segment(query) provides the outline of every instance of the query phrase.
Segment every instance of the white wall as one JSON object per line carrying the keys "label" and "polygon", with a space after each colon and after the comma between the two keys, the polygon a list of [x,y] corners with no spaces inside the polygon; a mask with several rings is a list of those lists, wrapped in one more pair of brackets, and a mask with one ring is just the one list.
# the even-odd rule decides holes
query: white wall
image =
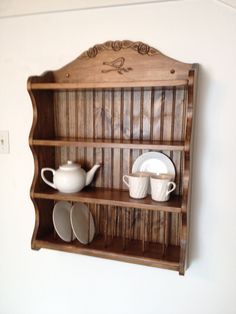
{"label": "white wall", "polygon": [[[159,3],[154,4],[68,12],[0,19],[0,130],[10,130],[10,155],[0,155],[0,314],[60,314],[70,313],[93,314],[190,314],[236,314],[235,292],[236,272],[236,253],[235,249],[236,231],[236,207],[233,201],[235,192],[235,120],[236,110],[235,97],[236,41],[236,11],[212,0],[196,0]],[[29,75],[38,74],[48,69],[55,69],[72,60],[89,47],[96,43],[100,43],[112,39],[140,40],[152,45],[171,57],[187,62],[200,62],[199,89],[196,116],[194,166],[190,248],[191,264],[184,277],[179,276],[176,272],[49,250],[31,251],[30,241],[34,224],[34,209],[29,197],[29,191],[33,173],[33,159],[27,141],[32,119],[31,103],[26,90],[26,80]]]}
{"label": "white wall", "polygon": [[[181,1],[179,0],[85,0],[69,0],[71,1],[59,0],[36,1],[28,0],[21,0],[19,4],[19,0],[0,0],[0,17],[14,17],[16,16],[33,14],[54,12],[73,10],[80,10],[89,9],[110,7],[119,6],[125,6],[140,3],[150,3],[168,1]],[[230,1],[236,1],[232,0]]]}

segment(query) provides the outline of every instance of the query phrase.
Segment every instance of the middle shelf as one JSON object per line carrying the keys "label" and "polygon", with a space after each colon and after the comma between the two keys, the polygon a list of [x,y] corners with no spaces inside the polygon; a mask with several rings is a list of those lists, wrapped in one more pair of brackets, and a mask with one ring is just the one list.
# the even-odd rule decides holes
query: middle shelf
{"label": "middle shelf", "polygon": [[88,187],[77,193],[67,194],[55,191],[53,189],[49,189],[46,191],[34,192],[30,193],[32,198],[41,199],[46,199],[58,201],[62,200],[67,201],[75,202],[80,201],[86,203],[91,203],[132,208],[148,209],[149,210],[170,212],[177,213],[181,213],[182,197],[178,195],[173,195],[169,201],[165,202],[156,202],[151,199],[150,195],[143,199],[133,199],[129,197],[128,191],[113,189],[94,187]]}

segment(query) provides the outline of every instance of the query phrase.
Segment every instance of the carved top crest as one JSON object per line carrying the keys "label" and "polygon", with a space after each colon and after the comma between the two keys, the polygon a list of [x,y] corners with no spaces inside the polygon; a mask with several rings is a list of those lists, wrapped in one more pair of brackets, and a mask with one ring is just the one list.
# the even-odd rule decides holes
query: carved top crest
{"label": "carved top crest", "polygon": [[128,49],[128,48],[132,49],[142,55],[147,55],[149,56],[161,54],[158,50],[148,45],[138,41],[139,42],[128,41],[130,40],[125,40],[123,41],[108,41],[102,44],[98,44],[92,47],[83,53],[78,57],[79,59],[88,58],[92,58],[96,57],[99,53],[105,50],[108,50],[119,51],[122,49]]}
{"label": "carved top crest", "polygon": [[61,68],[53,72],[53,81],[59,83],[79,83],[86,87],[91,86],[96,86],[100,85],[116,87],[121,86],[135,86],[136,83],[142,86],[142,82],[147,85],[152,86],[153,82],[161,80],[165,81],[172,80],[186,80],[189,75],[189,71],[192,67],[192,65],[175,60],[165,55],[156,49],[140,41],[122,40],[124,41],[108,41],[104,43],[95,45],[91,48],[84,52],[74,60]]}

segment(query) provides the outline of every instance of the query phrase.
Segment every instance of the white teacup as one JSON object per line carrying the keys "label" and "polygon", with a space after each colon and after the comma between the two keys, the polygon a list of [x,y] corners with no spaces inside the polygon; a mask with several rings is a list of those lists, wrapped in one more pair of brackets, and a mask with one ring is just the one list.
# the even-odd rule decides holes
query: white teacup
{"label": "white teacup", "polygon": [[151,196],[153,200],[158,201],[168,201],[170,196],[170,193],[176,189],[176,184],[172,181],[171,181],[173,178],[174,177],[168,174],[160,174],[158,175],[152,175],[150,179],[151,181]]}
{"label": "white teacup", "polygon": [[127,185],[129,189],[129,193],[130,197],[134,198],[139,199],[145,198],[147,195],[149,184],[149,176],[142,173],[131,173],[133,174],[125,175],[123,177],[123,182]]}
{"label": "white teacup", "polygon": [[149,184],[147,194],[151,195],[151,189],[150,182],[150,178],[152,175],[156,175],[156,173],[144,171],[138,171],[134,173],[140,176],[147,176],[149,179]]}

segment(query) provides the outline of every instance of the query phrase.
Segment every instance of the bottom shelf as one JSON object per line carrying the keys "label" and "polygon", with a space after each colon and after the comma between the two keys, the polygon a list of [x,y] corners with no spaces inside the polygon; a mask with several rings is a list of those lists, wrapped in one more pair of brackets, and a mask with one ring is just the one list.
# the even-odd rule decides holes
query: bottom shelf
{"label": "bottom shelf", "polygon": [[32,240],[32,249],[38,249],[43,248],[52,249],[74,253],[76,253],[110,259],[156,267],[179,271],[180,247],[178,246],[168,246],[166,249],[162,244],[156,243],[149,243],[138,240],[129,240],[118,237],[114,238],[108,237],[105,240],[104,236],[97,235],[89,245],[84,245],[75,240],[73,242],[69,243],[63,241],[52,234],[41,239]]}

